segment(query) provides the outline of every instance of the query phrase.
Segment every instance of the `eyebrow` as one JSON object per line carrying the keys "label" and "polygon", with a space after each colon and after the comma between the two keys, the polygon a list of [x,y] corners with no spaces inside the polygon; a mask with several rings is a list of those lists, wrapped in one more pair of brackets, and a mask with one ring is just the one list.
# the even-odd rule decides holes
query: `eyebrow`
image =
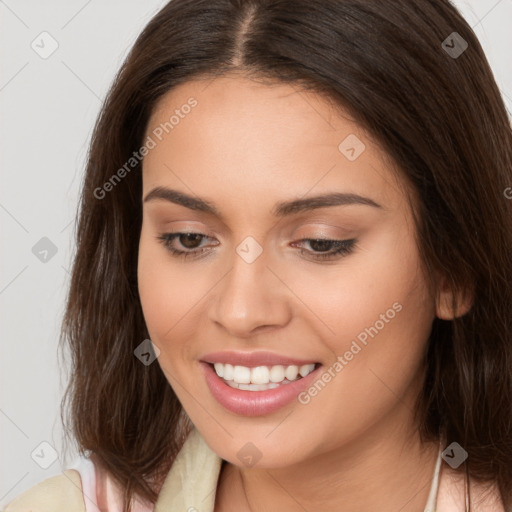
{"label": "eyebrow", "polygon": [[[327,194],[298,199],[277,203],[273,208],[271,214],[277,217],[282,217],[326,207],[353,205],[362,205],[377,208],[383,208],[382,206],[371,199],[366,197],[351,193],[344,193],[336,192]],[[222,216],[216,207],[212,203],[200,198],[191,196],[179,191],[163,187],[156,187],[149,192],[143,202],[147,202],[160,199],[183,206],[190,209],[207,213],[222,218]]]}

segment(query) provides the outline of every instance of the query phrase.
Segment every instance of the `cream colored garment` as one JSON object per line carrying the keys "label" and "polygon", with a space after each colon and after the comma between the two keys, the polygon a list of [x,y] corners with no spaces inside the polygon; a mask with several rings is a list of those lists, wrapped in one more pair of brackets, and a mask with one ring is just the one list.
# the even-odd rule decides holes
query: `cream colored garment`
{"label": "cream colored garment", "polygon": [[[208,446],[195,427],[191,432],[165,480],[153,512],[214,512],[215,494],[222,461]],[[86,512],[85,501],[89,502],[86,509],[98,511],[93,490],[94,486],[84,480],[84,490],[88,489],[83,495],[80,474],[72,469],[67,469],[60,475],[48,479],[30,489],[14,500],[5,508],[3,512]],[[436,512],[436,502],[441,464],[441,452],[439,452],[425,512]],[[108,512],[118,512],[109,507]],[[101,512],[106,512],[104,508]]]}
{"label": "cream colored garment", "polygon": [[[214,510],[215,493],[220,472],[222,461],[207,445],[198,432],[194,427],[187,439],[165,480],[154,508],[154,512],[208,512]],[[84,495],[82,491],[82,484],[79,472],[73,469],[67,469],[60,475],[49,478],[29,489],[13,500],[4,508],[3,512],[86,512],[85,501],[88,501],[88,508],[98,511],[96,496],[90,496],[91,490]],[[85,481],[83,487],[88,487]]]}

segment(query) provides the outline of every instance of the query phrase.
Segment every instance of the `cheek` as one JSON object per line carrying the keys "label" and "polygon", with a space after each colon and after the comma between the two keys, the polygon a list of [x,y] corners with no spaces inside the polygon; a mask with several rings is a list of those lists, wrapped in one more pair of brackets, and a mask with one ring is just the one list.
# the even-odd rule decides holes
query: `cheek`
{"label": "cheek", "polygon": [[[382,254],[363,270],[347,272],[336,280],[333,276],[324,283],[324,305],[321,310],[321,301],[315,303],[322,319],[335,332],[324,339],[333,354],[332,363],[326,370],[331,369],[332,378],[321,393],[310,387],[311,395],[303,398],[312,400],[304,409],[311,407],[318,411],[332,411],[330,421],[324,423],[325,437],[335,444],[343,431],[349,438],[356,435],[360,430],[377,422],[397,406],[405,411],[412,407],[422,366],[423,357],[434,316],[434,309],[422,276],[418,269],[416,251],[410,246],[400,259],[386,257]],[[314,383],[318,390],[325,387],[321,383]]]}
{"label": "cheek", "polygon": [[161,351],[160,363],[167,367],[175,366],[177,361],[194,359],[196,347],[188,341],[193,338],[205,314],[203,304],[216,277],[204,272],[198,272],[198,267],[192,264],[184,263],[169,252],[155,239],[155,234],[145,230],[143,225],[139,247],[138,270],[138,289],[145,321],[151,339]]}
{"label": "cheek", "polygon": [[314,315],[316,324],[320,327],[325,340],[336,349],[343,349],[345,343],[377,322],[377,327],[382,333],[390,331],[389,326],[394,325],[395,334],[407,331],[407,338],[416,337],[423,339],[425,333],[434,316],[434,305],[428,294],[424,276],[421,271],[419,254],[413,238],[407,235],[406,228],[395,230],[393,226],[387,231],[383,230],[367,241],[360,244],[356,252],[343,260],[337,265],[323,267],[305,266],[300,273],[292,269],[287,273],[286,278],[294,292]]}
{"label": "cheek", "polygon": [[[361,398],[370,399],[388,392],[386,385],[401,395],[419,372],[435,313],[434,303],[429,295],[424,276],[421,271],[419,256],[413,239],[394,237],[387,240],[383,239],[370,250],[361,251],[360,257],[346,260],[346,264],[335,267],[318,282],[314,292],[304,284],[299,285],[298,294],[328,329],[321,329],[329,334],[323,338],[333,354],[344,358],[342,379],[337,379],[340,386],[346,386],[340,381],[350,382],[351,394],[361,393]],[[387,384],[378,381],[377,375]]]}
{"label": "cheek", "polygon": [[187,280],[187,276],[180,272],[176,272],[176,264],[169,253],[154,238],[154,234],[143,227],[139,247],[138,270],[138,285],[140,298],[146,324],[151,338],[162,351],[165,338],[173,337],[175,326],[186,314],[190,308],[189,299],[193,293],[194,280]]}

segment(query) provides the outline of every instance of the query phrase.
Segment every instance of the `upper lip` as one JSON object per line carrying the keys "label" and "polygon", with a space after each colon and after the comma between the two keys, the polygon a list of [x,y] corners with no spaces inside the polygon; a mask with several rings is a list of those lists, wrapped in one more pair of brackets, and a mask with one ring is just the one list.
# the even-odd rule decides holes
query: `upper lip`
{"label": "upper lip", "polygon": [[267,352],[246,352],[224,351],[209,353],[201,357],[201,360],[210,364],[219,363],[244,366],[249,367],[282,365],[284,366],[295,365],[300,366],[308,364],[314,364],[318,361],[310,360],[304,360],[283,355]]}

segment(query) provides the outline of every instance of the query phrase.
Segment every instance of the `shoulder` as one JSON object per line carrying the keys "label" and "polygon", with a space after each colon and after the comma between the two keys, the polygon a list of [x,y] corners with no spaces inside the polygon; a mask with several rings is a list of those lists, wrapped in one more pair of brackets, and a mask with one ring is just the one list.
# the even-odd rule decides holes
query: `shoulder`
{"label": "shoulder", "polygon": [[27,490],[13,500],[1,512],[85,512],[85,505],[82,491],[80,474],[76,470],[68,469],[59,475],[46,479]]}
{"label": "shoulder", "polygon": [[[465,510],[465,477],[463,473],[454,470],[444,465],[440,480],[436,511],[439,512],[450,512],[454,510]],[[484,484],[471,480],[470,487],[471,509],[476,512],[506,512],[497,486],[493,484]]]}

